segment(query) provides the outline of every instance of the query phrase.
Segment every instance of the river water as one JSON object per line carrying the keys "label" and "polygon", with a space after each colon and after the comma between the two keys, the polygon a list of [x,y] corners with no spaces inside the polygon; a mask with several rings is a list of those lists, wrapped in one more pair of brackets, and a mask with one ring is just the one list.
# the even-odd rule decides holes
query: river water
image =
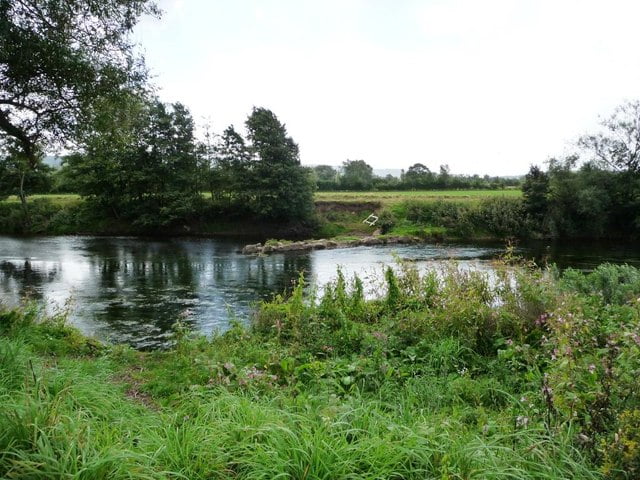
{"label": "river water", "polygon": [[[232,320],[247,321],[255,304],[289,288],[302,272],[312,284],[320,286],[335,277],[338,266],[348,277],[357,272],[373,290],[385,265],[393,265],[399,259],[411,260],[421,269],[436,268],[453,259],[466,268],[490,269],[492,260],[505,252],[501,244],[453,244],[362,247],[254,257],[240,254],[241,241],[213,239],[146,239],[127,237],[48,237],[26,238],[0,236],[0,302],[13,306],[26,299],[44,301],[50,311],[68,307],[70,321],[87,334],[112,342],[130,344],[141,349],[158,348],[169,343],[172,325],[179,317],[203,334],[224,331]],[[640,266],[640,247],[632,244],[601,244],[573,242],[569,244],[534,243],[519,247],[517,253],[540,262],[553,262],[562,268],[571,267],[588,270],[603,262],[626,263]]]}

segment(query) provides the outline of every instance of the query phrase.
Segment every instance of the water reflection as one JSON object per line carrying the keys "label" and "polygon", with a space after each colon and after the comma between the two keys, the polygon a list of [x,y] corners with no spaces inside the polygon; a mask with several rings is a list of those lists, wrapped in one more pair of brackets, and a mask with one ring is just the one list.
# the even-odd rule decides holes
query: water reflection
{"label": "water reflection", "polygon": [[[471,268],[489,268],[489,260],[503,252],[502,245],[429,245],[361,248],[254,257],[239,255],[240,243],[226,240],[196,239],[150,240],[130,238],[67,237],[20,238],[0,237],[0,300],[15,305],[23,298],[44,299],[51,305],[64,305],[69,297],[74,301],[69,319],[86,333],[117,342],[125,342],[140,348],[155,348],[166,343],[173,324],[179,317],[203,333],[226,329],[231,318],[247,320],[254,303],[290,287],[302,271],[315,284],[322,285],[334,276],[339,265],[347,277],[357,273],[374,286],[384,264],[392,264],[399,258],[413,261],[423,269],[441,265],[443,260],[456,259]],[[560,262],[561,266],[572,265],[589,268],[602,259],[640,264],[640,253],[635,245],[605,249],[549,247],[542,244],[522,248],[521,253],[538,258],[546,256]]]}
{"label": "water reflection", "polygon": [[5,260],[0,262],[0,287],[1,291],[6,292],[10,295],[10,300],[14,303],[21,299],[31,299],[38,300],[42,299],[42,286],[45,282],[53,282],[58,274],[59,266],[55,264],[46,269],[33,268],[32,263],[29,259],[24,260],[14,262]]}
{"label": "water reflection", "polygon": [[23,298],[44,299],[60,307],[71,297],[73,305],[70,319],[86,333],[117,342],[125,342],[140,348],[154,348],[166,342],[174,322],[180,318],[204,333],[226,328],[231,316],[246,320],[254,302],[267,298],[291,285],[301,271],[310,271],[309,255],[261,257],[257,259],[236,253],[240,246],[237,242],[215,240],[167,240],[161,241],[126,238],[60,237],[55,238],[23,239],[0,237],[0,297],[5,303],[16,304]]}

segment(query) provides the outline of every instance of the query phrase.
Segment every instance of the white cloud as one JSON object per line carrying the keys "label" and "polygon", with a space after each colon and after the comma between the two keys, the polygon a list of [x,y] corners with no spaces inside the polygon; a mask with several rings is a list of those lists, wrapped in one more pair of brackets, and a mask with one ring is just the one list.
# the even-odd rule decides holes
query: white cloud
{"label": "white cloud", "polygon": [[[625,98],[640,98],[640,55],[636,50],[634,19],[640,18],[640,7],[628,1],[548,1],[466,0],[404,3],[406,11],[398,12],[393,23],[387,20],[385,10],[375,18],[368,2],[289,2],[241,2],[246,9],[220,8],[189,0],[168,31],[146,24],[141,36],[148,52],[148,63],[159,75],[157,79],[166,100],[186,102],[196,117],[210,116],[218,132],[231,122],[240,127],[253,105],[268,106],[283,120],[301,148],[303,162],[338,164],[348,158],[362,158],[377,168],[405,168],[419,160],[432,168],[447,162],[454,172],[505,174],[524,173],[530,163],[541,163],[550,155],[561,154],[570,140],[595,125],[598,113],[605,113]],[[366,28],[361,25],[362,18],[370,20]]]}

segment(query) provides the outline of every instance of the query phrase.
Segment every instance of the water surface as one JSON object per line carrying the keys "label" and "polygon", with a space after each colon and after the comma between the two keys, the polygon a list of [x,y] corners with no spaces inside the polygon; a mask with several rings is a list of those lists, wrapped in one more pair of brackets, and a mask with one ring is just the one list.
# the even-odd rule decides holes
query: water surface
{"label": "water surface", "polygon": [[[256,302],[267,299],[291,286],[302,271],[314,285],[322,285],[334,277],[339,266],[347,276],[358,272],[372,288],[384,265],[395,263],[398,258],[414,261],[420,269],[434,268],[453,258],[468,268],[489,269],[490,261],[505,251],[501,244],[465,244],[389,246],[363,247],[254,257],[239,254],[242,242],[216,239],[177,239],[155,240],[125,237],[50,237],[24,238],[0,236],[0,301],[15,305],[25,298],[45,301],[50,309],[68,305],[70,320],[85,333],[108,341],[128,343],[138,348],[158,348],[168,343],[172,324],[180,317],[202,333],[225,330],[231,320],[247,321]],[[589,270],[604,261],[640,265],[640,250],[634,245],[586,244],[577,242],[571,245],[538,243],[519,248],[517,252],[541,262],[552,261],[563,267],[571,266]]]}

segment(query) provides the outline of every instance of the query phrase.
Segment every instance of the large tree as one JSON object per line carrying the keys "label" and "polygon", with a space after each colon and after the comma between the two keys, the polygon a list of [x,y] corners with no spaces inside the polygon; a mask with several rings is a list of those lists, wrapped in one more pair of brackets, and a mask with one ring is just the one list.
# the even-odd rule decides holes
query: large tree
{"label": "large tree", "polygon": [[408,168],[408,169],[404,176],[404,181],[407,186],[411,188],[426,188],[430,187],[434,180],[435,176],[425,164],[417,163]]}
{"label": "large tree", "polygon": [[313,211],[313,188],[310,172],[300,165],[298,146],[288,134],[285,125],[280,122],[273,112],[265,108],[254,108],[246,122],[250,147],[254,157],[247,173],[247,189],[251,191],[253,211],[270,219],[297,220],[307,219]]}
{"label": "large tree", "polygon": [[373,168],[363,160],[346,160],[342,166],[342,174],[340,181],[342,188],[349,190],[371,190],[373,183]]}
{"label": "large tree", "polygon": [[194,122],[187,108],[180,104],[166,105],[156,99],[146,100],[131,95],[128,105],[105,102],[101,116],[97,114],[93,122],[94,130],[83,138],[83,152],[66,158],[67,166],[75,178],[80,193],[102,210],[117,218],[125,219],[144,229],[153,229],[187,219],[199,208],[202,198],[199,190],[197,154],[194,136]]}
{"label": "large tree", "polygon": [[250,150],[241,134],[236,131],[232,124],[224,130],[213,148],[209,173],[209,186],[214,203],[226,198],[227,207],[233,204],[240,211],[247,207],[250,200],[251,180],[250,170],[253,158]]}
{"label": "large tree", "polygon": [[73,137],[84,116],[98,99],[119,94],[124,89],[143,85],[146,74],[140,59],[134,55],[129,35],[140,16],[147,13],[157,14],[158,10],[151,0],[0,0],[0,143],[15,141],[20,149],[19,153],[34,169],[42,152],[63,145]]}
{"label": "large tree", "polygon": [[329,165],[318,165],[313,167],[313,171],[318,189],[322,191],[325,190],[333,190],[337,189],[338,185],[339,172],[333,167]]}
{"label": "large tree", "polygon": [[525,209],[530,216],[537,222],[536,226],[540,226],[548,209],[549,197],[549,178],[548,174],[541,170],[538,166],[532,165],[525,177],[522,187]]}
{"label": "large tree", "polygon": [[618,171],[628,172],[634,174],[640,174],[640,101],[631,101],[616,108],[611,116],[600,123],[604,130],[597,133],[582,136],[577,143],[591,156],[591,160],[601,166]]}

